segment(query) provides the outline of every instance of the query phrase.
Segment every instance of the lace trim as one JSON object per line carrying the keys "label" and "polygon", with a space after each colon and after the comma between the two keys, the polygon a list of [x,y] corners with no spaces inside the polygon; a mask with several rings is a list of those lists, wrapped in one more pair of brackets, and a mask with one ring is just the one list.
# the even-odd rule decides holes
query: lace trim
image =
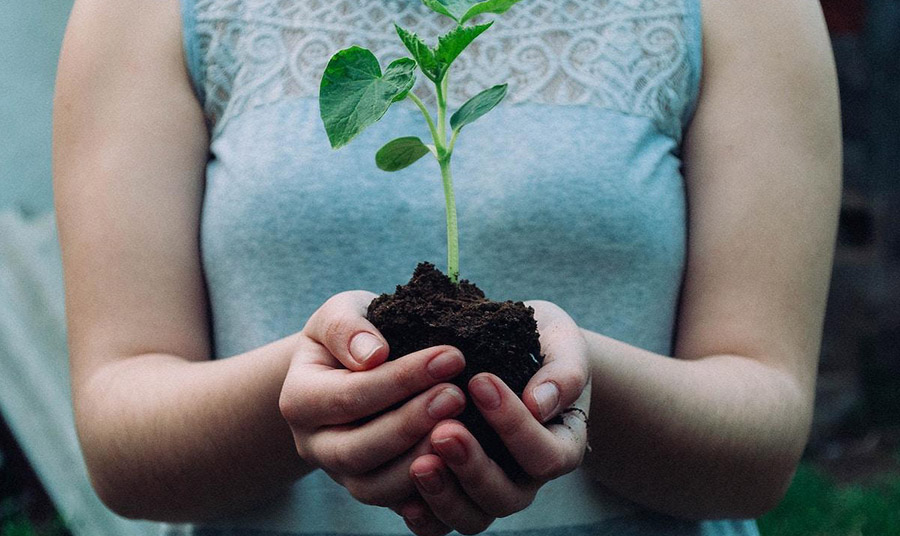
{"label": "lace trim", "polygon": [[[486,87],[505,81],[511,83],[507,103],[529,102],[564,105],[594,105],[652,119],[663,132],[680,140],[683,114],[692,102],[691,73],[686,18],[684,0],[526,0],[498,19],[498,24],[474,42],[452,66],[449,102],[455,107]],[[417,0],[198,0],[195,7],[196,21],[194,29],[199,48],[201,85],[205,90],[205,111],[216,135],[230,119],[248,109],[268,105],[286,97],[315,97],[326,62],[335,51],[354,44],[370,48],[383,64],[408,54],[393,30],[394,21],[431,41],[452,27]],[[432,100],[430,82],[420,76],[415,91],[424,98]]]}

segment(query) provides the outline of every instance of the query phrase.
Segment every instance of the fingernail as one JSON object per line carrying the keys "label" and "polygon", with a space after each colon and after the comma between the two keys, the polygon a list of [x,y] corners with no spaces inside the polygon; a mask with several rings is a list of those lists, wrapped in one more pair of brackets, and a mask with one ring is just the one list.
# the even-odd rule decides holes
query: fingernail
{"label": "fingernail", "polygon": [[461,465],[465,463],[467,458],[467,453],[463,444],[456,438],[452,437],[434,441],[433,445],[441,456],[446,461],[453,465]]}
{"label": "fingernail", "polygon": [[499,408],[501,401],[500,393],[494,385],[492,381],[483,377],[472,380],[469,385],[469,392],[483,409],[492,410]]}
{"label": "fingernail", "polygon": [[370,333],[362,332],[353,337],[350,344],[350,351],[351,355],[356,362],[360,364],[364,364],[379,350],[383,347],[382,341]]}
{"label": "fingernail", "polygon": [[463,356],[457,351],[453,350],[443,352],[430,360],[426,368],[430,376],[436,380],[443,380],[451,378],[463,370],[465,363]]}
{"label": "fingernail", "polygon": [[439,494],[442,488],[442,483],[441,476],[435,471],[430,471],[423,473],[415,473],[415,477],[421,487],[429,494]]}
{"label": "fingernail", "polygon": [[559,399],[559,391],[555,384],[551,382],[545,382],[536,387],[533,392],[534,399],[537,403],[542,421],[548,419],[558,405]]}
{"label": "fingernail", "polygon": [[427,407],[427,411],[430,417],[434,419],[442,419],[450,416],[457,412],[465,403],[465,399],[458,390],[448,387],[434,397]]}

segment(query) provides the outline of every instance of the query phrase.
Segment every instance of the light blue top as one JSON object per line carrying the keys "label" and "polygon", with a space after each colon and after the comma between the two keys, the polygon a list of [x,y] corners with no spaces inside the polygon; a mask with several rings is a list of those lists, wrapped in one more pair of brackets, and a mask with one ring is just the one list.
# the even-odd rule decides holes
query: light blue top
{"label": "light blue top", "polygon": [[[461,133],[453,159],[460,227],[461,273],[495,299],[545,299],[559,304],[583,327],[669,356],[686,251],[686,206],[679,154],[681,138],[697,97],[700,71],[700,20],[697,0],[522,0],[465,52],[451,73],[451,105],[495,83],[511,82],[506,102]],[[429,158],[393,175],[377,170],[373,155],[382,144],[396,136],[429,136],[422,117],[409,100],[395,105],[381,121],[340,151],[330,150],[319,115],[316,90],[325,64],[332,53],[353,43],[372,49],[383,63],[406,54],[392,28],[395,20],[431,41],[449,27],[415,0],[183,0],[185,50],[196,91],[204,107],[212,136],[201,231],[203,264],[208,285],[217,358],[235,355],[298,331],[312,312],[331,295],[354,288],[386,293],[407,280],[420,259],[445,266],[444,202],[437,165]],[[757,535],[754,522],[685,522],[651,514],[617,497],[577,471],[545,485],[530,508],[494,523],[490,532],[513,534]],[[195,534],[409,534],[401,519],[391,511],[360,504],[319,470],[298,482],[287,496],[254,513],[195,529]],[[418,85],[416,91],[427,101],[427,88]]]}

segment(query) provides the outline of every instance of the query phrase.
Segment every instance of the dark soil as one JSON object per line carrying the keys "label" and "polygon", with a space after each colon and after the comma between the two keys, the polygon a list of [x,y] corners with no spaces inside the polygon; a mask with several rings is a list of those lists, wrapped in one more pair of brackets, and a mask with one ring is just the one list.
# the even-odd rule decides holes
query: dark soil
{"label": "dark soil", "polygon": [[[520,398],[529,380],[541,366],[543,361],[533,309],[520,302],[499,302],[488,300],[477,286],[465,280],[456,285],[430,263],[419,263],[408,285],[398,286],[394,294],[384,294],[374,300],[368,308],[368,318],[388,341],[391,351],[390,360],[432,346],[449,344],[460,350],[466,359],[466,369],[452,381],[466,393],[469,380],[478,373],[487,372],[498,375]],[[471,401],[459,419],[479,441],[485,452],[511,476],[520,476],[522,471],[493,430],[485,421]]]}

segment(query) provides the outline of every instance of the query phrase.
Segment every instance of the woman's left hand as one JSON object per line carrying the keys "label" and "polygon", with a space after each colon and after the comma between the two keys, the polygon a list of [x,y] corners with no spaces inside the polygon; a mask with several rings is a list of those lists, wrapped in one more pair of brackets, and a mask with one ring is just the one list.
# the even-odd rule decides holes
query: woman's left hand
{"label": "woman's left hand", "polygon": [[[535,301],[525,303],[534,308],[545,363],[527,385],[521,400],[498,377],[487,373],[477,375],[469,383],[470,396],[487,421],[497,432],[512,455],[524,470],[525,476],[513,480],[485,453],[475,438],[457,421],[449,420],[439,423],[430,436],[435,453],[417,457],[410,467],[410,478],[415,482],[421,497],[396,508],[411,530],[419,536],[437,536],[455,530],[463,534],[473,534],[483,531],[497,518],[511,515],[529,506],[542,485],[573,470],[580,465],[587,445],[587,421],[590,399],[590,370],[586,344],[577,325],[561,308],[549,302]],[[562,424],[543,424],[557,416],[562,415]]]}

